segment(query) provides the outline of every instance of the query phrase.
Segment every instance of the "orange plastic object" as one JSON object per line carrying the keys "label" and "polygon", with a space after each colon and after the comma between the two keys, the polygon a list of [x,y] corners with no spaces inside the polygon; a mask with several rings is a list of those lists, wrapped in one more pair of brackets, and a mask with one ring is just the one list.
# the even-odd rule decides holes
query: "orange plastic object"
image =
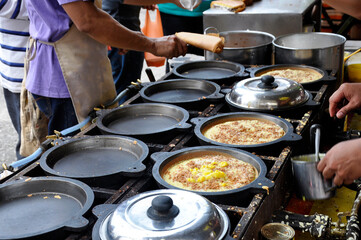
{"label": "orange plastic object", "polygon": [[[163,31],[160,14],[158,8],[155,9],[156,13],[156,17],[155,21],[151,21],[149,13],[149,10],[146,11],[144,27],[142,29],[143,34],[149,37],[156,38],[164,36]],[[145,59],[148,66],[159,67],[164,65],[165,61],[165,57],[159,57],[152,54],[148,52],[145,52]]]}

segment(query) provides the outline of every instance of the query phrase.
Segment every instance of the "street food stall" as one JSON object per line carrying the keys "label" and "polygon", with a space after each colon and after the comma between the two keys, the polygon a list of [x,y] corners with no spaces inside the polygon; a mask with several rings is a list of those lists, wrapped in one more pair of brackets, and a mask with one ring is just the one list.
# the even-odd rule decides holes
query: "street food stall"
{"label": "street food stall", "polygon": [[[317,200],[304,199],[299,195],[292,168],[292,157],[315,152],[312,131],[314,124],[322,125],[321,153],[339,141],[359,137],[358,131],[344,131],[345,123],[331,119],[328,114],[328,98],[342,80],[344,49],[346,39],[339,35],[321,34],[329,41],[323,41],[322,51],[311,42],[319,40],[319,32],[302,35],[302,39],[310,39],[306,48],[287,46],[295,41],[282,41],[281,32],[273,32],[275,47],[288,51],[278,55],[274,51],[271,56],[278,56],[278,61],[284,61],[286,55],[290,62],[279,62],[275,64],[249,64],[215,59],[178,62],[172,66],[171,70],[156,81],[135,83],[126,90],[128,98],[120,107],[113,109],[98,109],[91,114],[92,123],[72,138],[58,134],[41,145],[42,156],[19,168],[0,181],[0,239],[197,239],[294,239],[344,239],[359,236],[358,220],[360,199],[357,193],[361,188],[360,183],[332,191],[332,198]],[[289,35],[291,39],[301,33],[304,16],[317,1],[297,1],[299,29]],[[295,72],[302,71],[308,73],[297,81],[285,77],[271,76],[271,71],[291,70]],[[249,7],[268,6],[272,1],[262,0]],[[219,25],[212,25],[222,31],[232,30]],[[205,13],[206,22],[213,9]],[[313,80],[306,78],[312,74],[317,75]],[[282,6],[287,4],[283,1],[276,2]],[[149,71],[150,80],[154,78]]]}

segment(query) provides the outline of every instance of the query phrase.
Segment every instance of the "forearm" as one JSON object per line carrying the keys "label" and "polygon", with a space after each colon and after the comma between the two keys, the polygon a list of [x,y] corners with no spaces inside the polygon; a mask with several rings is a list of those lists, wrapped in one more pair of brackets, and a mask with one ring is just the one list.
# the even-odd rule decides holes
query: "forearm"
{"label": "forearm", "polygon": [[337,10],[352,16],[358,19],[361,19],[361,4],[360,0],[323,0],[323,3],[325,3],[329,5]]}
{"label": "forearm", "polygon": [[113,19],[113,18],[103,11],[97,8],[90,2],[73,2],[75,3],[64,4],[63,7],[79,30],[87,34],[97,41],[107,45],[128,50],[147,51],[153,52],[154,50],[153,42],[148,38],[139,32],[132,31],[126,28]]}

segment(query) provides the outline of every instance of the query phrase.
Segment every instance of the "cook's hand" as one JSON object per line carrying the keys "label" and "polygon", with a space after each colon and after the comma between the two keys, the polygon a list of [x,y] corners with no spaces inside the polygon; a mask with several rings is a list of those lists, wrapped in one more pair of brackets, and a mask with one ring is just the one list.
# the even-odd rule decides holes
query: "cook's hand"
{"label": "cook's hand", "polygon": [[187,50],[187,44],[183,41],[178,38],[174,35],[169,35],[171,36],[166,36],[159,38],[154,38],[155,48],[153,54],[157,56],[162,56],[167,58],[171,58],[180,56],[180,55],[184,56],[186,54]]}
{"label": "cook's hand", "polygon": [[330,179],[334,176],[333,182],[338,186],[345,184],[350,184],[356,179],[361,178],[361,139],[353,139],[355,140],[350,140],[339,143],[334,146],[328,151],[323,159],[319,162],[317,167],[318,171],[322,172],[325,179]]}
{"label": "cook's hand", "polygon": [[[361,83],[345,83],[340,86],[338,90],[333,93],[329,100],[329,112],[331,117],[344,118],[350,111],[361,107]],[[345,99],[349,102],[344,106],[340,106]]]}

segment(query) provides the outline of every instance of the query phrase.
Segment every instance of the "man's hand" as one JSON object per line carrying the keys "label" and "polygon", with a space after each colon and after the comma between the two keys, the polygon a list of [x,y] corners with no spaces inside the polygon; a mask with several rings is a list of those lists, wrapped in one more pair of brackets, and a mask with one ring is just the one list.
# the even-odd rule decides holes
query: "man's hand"
{"label": "man's hand", "polygon": [[169,35],[171,36],[166,36],[159,38],[153,38],[154,44],[154,50],[150,53],[152,53],[157,56],[162,56],[167,58],[171,58],[180,56],[180,55],[184,56],[186,54],[187,50],[187,44],[183,41],[178,38],[174,35]]}
{"label": "man's hand", "polygon": [[[361,107],[361,83],[345,83],[340,86],[338,90],[333,93],[329,100],[329,112],[331,117],[343,118],[347,115],[346,114],[353,110]],[[347,104],[343,106],[341,105],[345,100],[349,102]]]}
{"label": "man's hand", "polygon": [[361,177],[361,139],[355,139],[342,142],[337,144],[330,149],[325,156],[319,163],[317,167],[318,171],[322,172],[323,176],[327,179],[331,179],[334,175],[334,183],[339,186],[343,184],[350,184],[357,178]]}

